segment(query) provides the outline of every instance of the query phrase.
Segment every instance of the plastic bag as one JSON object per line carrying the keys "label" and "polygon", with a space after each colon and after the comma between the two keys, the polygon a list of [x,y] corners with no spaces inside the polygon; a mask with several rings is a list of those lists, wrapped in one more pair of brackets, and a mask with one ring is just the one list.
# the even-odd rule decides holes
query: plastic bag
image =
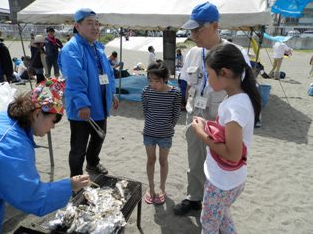
{"label": "plastic bag", "polygon": [[11,87],[8,82],[2,82],[4,83],[0,83],[0,111],[6,111],[9,104],[9,103],[13,101],[15,92],[16,92],[16,89]]}
{"label": "plastic bag", "polygon": [[313,83],[311,83],[309,88],[307,92],[307,93],[309,96],[313,96]]}

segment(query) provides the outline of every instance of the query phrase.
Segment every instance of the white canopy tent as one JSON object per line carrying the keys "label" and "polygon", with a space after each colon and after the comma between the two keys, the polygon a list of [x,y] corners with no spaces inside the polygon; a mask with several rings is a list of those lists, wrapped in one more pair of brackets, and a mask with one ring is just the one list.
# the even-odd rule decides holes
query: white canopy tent
{"label": "white canopy tent", "polygon": [[[116,28],[119,27],[135,29],[177,30],[189,19],[191,11],[195,6],[204,2],[204,0],[160,0],[156,1],[140,0],[101,0],[37,0],[17,14],[17,21],[27,23],[58,24],[67,23],[69,24],[73,22],[73,13],[80,8],[89,8],[95,11],[101,24]],[[251,28],[259,28],[260,26],[269,24],[271,19],[268,0],[211,0],[218,8],[221,16],[219,24],[220,28],[226,28],[233,29],[240,28],[240,30],[251,30]],[[122,58],[122,37],[120,40],[120,58]],[[164,40],[169,39],[165,36]]]}
{"label": "white canopy tent", "polygon": [[[37,0],[17,14],[17,18],[18,22],[31,23],[54,24],[73,23],[73,13],[80,8],[89,8],[95,11],[101,24],[117,28],[145,29],[172,30],[177,30],[189,19],[191,11],[195,6],[204,2],[206,0],[160,0],[156,1],[140,0],[74,0]],[[221,15],[219,25],[220,28],[247,30],[255,29],[270,23],[271,19],[269,4],[268,0],[209,0],[217,6]],[[122,37],[120,43],[120,57],[122,57]]]}
{"label": "white canopy tent", "polygon": [[[51,23],[56,24],[67,23],[71,23],[73,19],[73,13],[78,9],[84,7],[90,8],[96,12],[99,18],[100,23],[116,27],[128,27],[134,29],[164,29],[170,27],[176,29],[180,28],[183,23],[188,19],[194,6],[204,2],[204,0],[160,0],[156,1],[140,0],[102,0],[37,0],[19,12],[17,18],[19,22],[32,23],[41,23],[46,24]],[[271,19],[270,15],[270,11],[267,0],[211,0],[218,8],[221,14],[220,27],[225,28],[250,27],[269,24]]]}
{"label": "white canopy tent", "polygon": [[[80,8],[89,8],[95,11],[101,24],[117,28],[121,27],[125,28],[138,29],[177,30],[189,19],[191,11],[195,6],[204,2],[206,0],[160,0],[156,1],[142,0],[85,0],[37,0],[17,14],[17,18],[18,22],[31,23],[54,24],[73,23],[73,13]],[[222,28],[246,30],[257,29],[270,23],[271,19],[269,4],[269,0],[211,0],[218,8],[221,16],[220,18],[219,27]],[[120,57],[122,57],[122,37],[120,43]]]}

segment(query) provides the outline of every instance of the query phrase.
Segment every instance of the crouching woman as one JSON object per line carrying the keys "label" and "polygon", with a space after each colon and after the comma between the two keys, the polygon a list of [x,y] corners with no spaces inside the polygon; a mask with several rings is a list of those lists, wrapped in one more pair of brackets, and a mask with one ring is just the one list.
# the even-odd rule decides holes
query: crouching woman
{"label": "crouching woman", "polygon": [[78,176],[53,182],[42,182],[35,163],[34,136],[44,136],[61,120],[64,109],[62,99],[64,87],[64,83],[57,80],[42,81],[33,91],[26,94],[22,94],[9,104],[7,112],[0,112],[0,233],[4,214],[4,203],[7,202],[12,206],[24,212],[42,216],[54,211],[65,206],[71,197],[73,191],[77,191],[89,184],[89,177],[85,175]]}

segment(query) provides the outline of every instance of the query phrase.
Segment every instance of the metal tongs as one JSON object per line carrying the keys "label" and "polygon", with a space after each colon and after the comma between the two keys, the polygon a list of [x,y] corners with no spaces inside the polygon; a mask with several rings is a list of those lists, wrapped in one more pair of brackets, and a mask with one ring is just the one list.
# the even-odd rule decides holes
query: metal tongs
{"label": "metal tongs", "polygon": [[105,133],[91,117],[88,121],[93,128],[96,132],[100,138],[104,139],[106,134]]}

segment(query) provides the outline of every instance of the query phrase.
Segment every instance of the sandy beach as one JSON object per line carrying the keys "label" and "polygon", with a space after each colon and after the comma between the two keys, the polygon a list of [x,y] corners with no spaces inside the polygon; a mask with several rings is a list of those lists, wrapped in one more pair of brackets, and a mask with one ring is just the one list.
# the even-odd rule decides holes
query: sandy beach
{"label": "sandy beach", "polygon": [[[282,71],[286,72],[286,79],[279,80],[257,78],[259,84],[271,84],[271,94],[267,105],[262,112],[262,127],[255,129],[253,144],[248,160],[248,176],[244,192],[232,207],[232,214],[237,227],[238,233],[245,234],[265,233],[272,234],[298,233],[305,234],[313,233],[313,184],[313,160],[311,159],[313,150],[313,129],[312,125],[313,111],[313,97],[307,96],[307,90],[313,78],[308,78],[310,67],[309,62],[312,52],[294,51],[292,56],[283,60]],[[141,102],[134,102],[122,101],[118,110],[112,111],[111,116],[108,120],[108,132],[100,156],[102,162],[109,171],[110,175],[123,177],[142,182],[144,193],[147,187],[147,180],[145,167],[146,161],[146,155],[142,140],[143,117]],[[160,206],[149,205],[142,203],[141,233],[152,234],[189,234],[200,233],[201,229],[199,218],[200,213],[195,211],[186,216],[175,216],[172,207],[186,197],[187,175],[187,159],[186,142],[184,138],[185,112],[182,112],[176,131],[169,157],[169,172],[166,189],[168,197],[165,204]],[[42,148],[36,149],[37,157],[37,166],[43,181],[55,180],[69,176],[68,156],[70,141],[70,134],[69,123],[65,115],[62,121],[52,130],[52,135],[55,165],[54,170],[50,169],[49,150]],[[3,233],[12,233],[21,225],[34,223],[39,219],[32,215],[27,215],[8,207],[3,228]],[[134,65],[147,60],[146,52],[125,50],[123,55],[125,66],[130,68],[130,74]],[[272,68],[267,52],[272,57],[272,49],[261,49],[261,61],[267,73]],[[126,225],[125,233],[140,233],[136,225],[136,208]],[[22,53],[20,42],[15,42],[10,45],[11,57],[20,57]],[[12,84],[18,93],[30,90],[29,84],[17,86]],[[47,137],[35,139],[37,144],[47,146]],[[157,163],[155,177],[157,184],[159,180],[159,167]],[[116,49],[108,47],[107,54]],[[27,41],[25,50],[29,53]],[[157,53],[158,58],[162,57],[162,53]]]}

